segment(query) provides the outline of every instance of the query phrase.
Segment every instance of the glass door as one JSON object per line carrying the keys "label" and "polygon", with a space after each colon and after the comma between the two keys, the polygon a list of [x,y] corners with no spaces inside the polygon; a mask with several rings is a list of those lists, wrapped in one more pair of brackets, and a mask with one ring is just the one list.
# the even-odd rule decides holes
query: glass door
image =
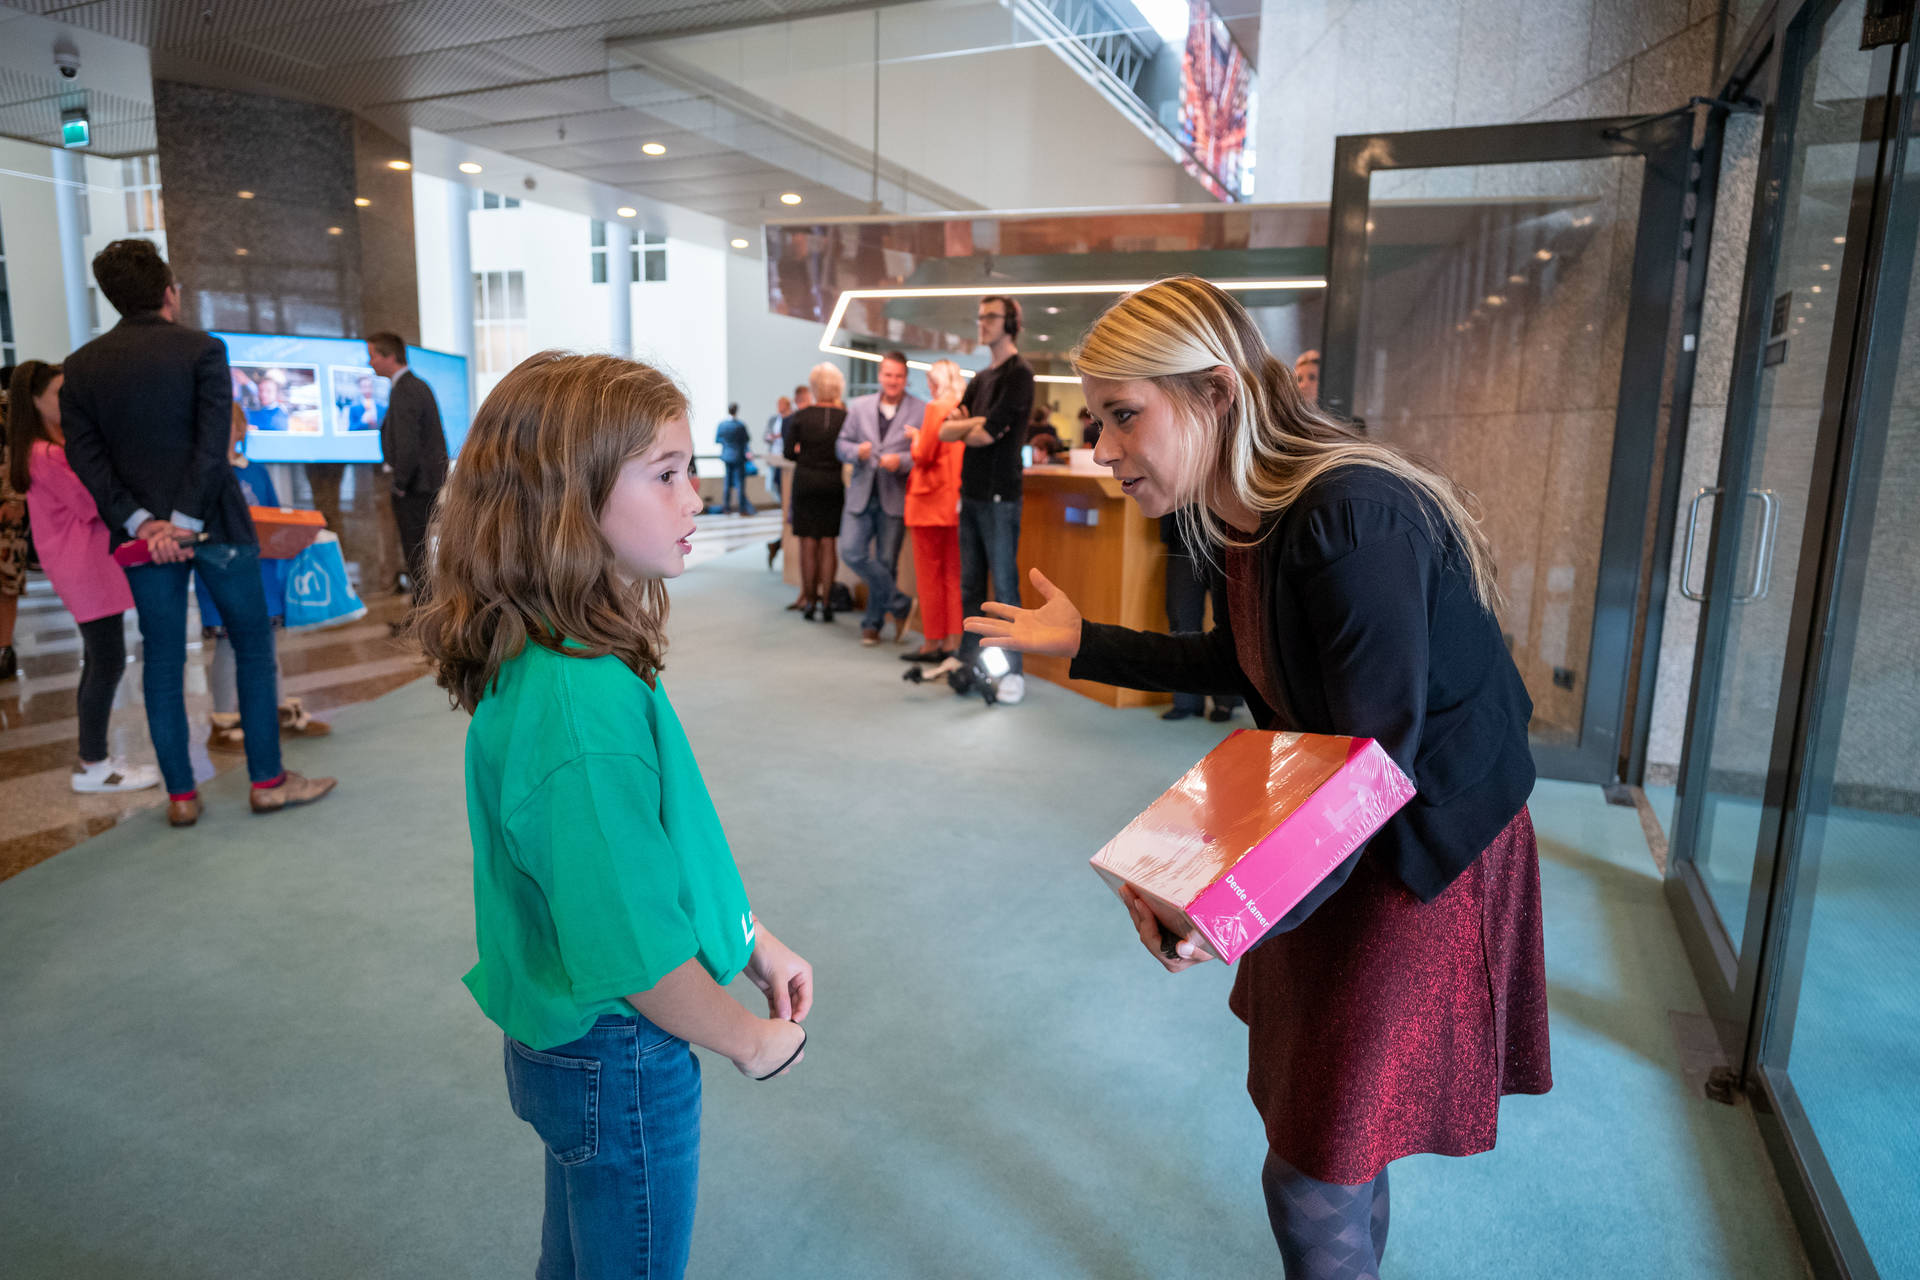
{"label": "glass door", "polygon": [[1431,462],[1475,494],[1499,569],[1501,627],[1535,705],[1530,737],[1542,775],[1609,783],[1618,773],[1649,507],[1672,395],[1665,370],[1696,115],[1686,109],[1654,118],[1574,121],[1340,138],[1337,144],[1321,402]]}
{"label": "glass door", "polygon": [[1795,672],[1788,668],[1796,615],[1810,586],[1800,571],[1812,500],[1823,497],[1815,464],[1821,435],[1834,429],[1845,397],[1861,261],[1880,149],[1877,94],[1884,94],[1893,53],[1859,48],[1866,0],[1847,0],[1787,44],[1769,123],[1767,170],[1753,222],[1773,235],[1749,261],[1745,314],[1718,477],[1695,491],[1682,521],[1685,538],[1706,550],[1682,557],[1690,594],[1704,603],[1672,844],[1673,883],[1686,915],[1699,923],[1692,935],[1711,952],[1708,998],[1733,1042],[1744,1043],[1781,815],[1775,745],[1783,714],[1791,716]]}

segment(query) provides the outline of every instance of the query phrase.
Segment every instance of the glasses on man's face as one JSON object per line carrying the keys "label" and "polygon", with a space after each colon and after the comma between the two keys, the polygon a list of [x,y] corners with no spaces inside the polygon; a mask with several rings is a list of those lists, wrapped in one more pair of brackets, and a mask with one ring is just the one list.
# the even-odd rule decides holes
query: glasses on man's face
{"label": "glasses on man's face", "polygon": [[1006,313],[1000,312],[986,312],[984,313],[979,313],[977,318],[979,322],[983,323],[993,320],[1003,320]]}

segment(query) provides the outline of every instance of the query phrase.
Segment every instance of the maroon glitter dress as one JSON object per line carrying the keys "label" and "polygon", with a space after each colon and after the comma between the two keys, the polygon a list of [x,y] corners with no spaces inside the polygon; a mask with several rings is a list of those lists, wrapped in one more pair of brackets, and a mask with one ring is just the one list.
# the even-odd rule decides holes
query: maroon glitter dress
{"label": "maroon glitter dress", "polygon": [[[1375,859],[1362,855],[1346,883],[1294,930],[1269,938],[1240,960],[1229,1006],[1249,1026],[1249,1091],[1276,1155],[1318,1181],[1352,1185],[1370,1182],[1389,1161],[1415,1153],[1471,1155],[1494,1147],[1501,1095],[1545,1092],[1551,1087],[1538,857],[1531,819],[1524,807],[1469,867],[1432,901],[1423,902]],[[1265,576],[1250,551],[1228,548],[1226,570],[1232,618],[1267,617]],[[1240,665],[1270,706],[1283,706],[1260,627],[1244,627],[1234,633]]]}

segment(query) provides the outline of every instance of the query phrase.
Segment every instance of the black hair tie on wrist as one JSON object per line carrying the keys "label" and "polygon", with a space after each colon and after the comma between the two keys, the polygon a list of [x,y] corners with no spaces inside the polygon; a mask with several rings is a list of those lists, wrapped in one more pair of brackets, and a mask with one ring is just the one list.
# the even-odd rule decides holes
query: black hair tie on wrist
{"label": "black hair tie on wrist", "polygon": [[777,1068],[763,1076],[755,1078],[758,1083],[774,1078],[793,1064],[804,1051],[807,1043],[807,1031],[802,1027],[802,1041],[791,1056]]}

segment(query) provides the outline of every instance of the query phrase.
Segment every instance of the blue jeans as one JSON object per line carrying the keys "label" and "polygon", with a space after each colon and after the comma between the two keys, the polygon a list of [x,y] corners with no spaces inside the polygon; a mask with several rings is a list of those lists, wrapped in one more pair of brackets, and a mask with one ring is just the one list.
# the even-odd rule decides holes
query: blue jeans
{"label": "blue jeans", "polygon": [[[1022,502],[1018,499],[977,499],[962,497],[959,515],[960,575],[963,617],[981,615],[990,576],[994,600],[1018,606],[1021,601],[1018,549]],[[969,631],[963,635],[958,657],[962,663],[970,663],[977,654],[980,638]],[[1020,653],[1004,649],[1012,674],[1023,671]]]}
{"label": "blue jeans", "polygon": [[283,773],[280,749],[274,641],[262,585],[257,547],[216,543],[197,546],[192,560],[173,564],[148,564],[128,569],[126,574],[136,606],[144,653],[143,687],[149,731],[167,790],[173,796],[195,791],[184,696],[188,585],[196,573],[215,603],[235,650],[236,682],[249,777],[254,782],[271,782]]}
{"label": "blue jeans", "polygon": [[756,510],[746,496],[746,464],[743,460],[738,462],[727,462],[723,463],[725,471],[722,506],[726,511],[734,508],[736,491],[739,505],[744,514],[755,514]]}
{"label": "blue jeans", "polygon": [[904,617],[912,607],[912,597],[900,589],[894,577],[904,534],[904,517],[888,515],[882,509],[876,483],[866,508],[861,512],[844,511],[839,537],[841,559],[868,585],[868,601],[862,621],[862,629],[880,629],[888,612]]}
{"label": "blue jeans", "polygon": [[688,1044],[641,1017],[602,1016],[581,1039],[542,1052],[506,1036],[504,1050],[509,1095],[515,1115],[530,1124],[545,1145],[545,1210],[537,1280],[676,1280],[686,1271],[695,1213],[701,1103],[700,1067]]}

